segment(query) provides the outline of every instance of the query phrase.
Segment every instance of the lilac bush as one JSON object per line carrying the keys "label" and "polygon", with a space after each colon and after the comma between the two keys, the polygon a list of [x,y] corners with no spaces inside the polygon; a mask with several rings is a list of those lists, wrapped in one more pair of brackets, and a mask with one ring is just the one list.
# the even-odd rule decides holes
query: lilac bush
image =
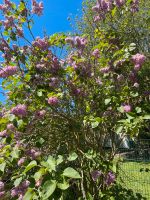
{"label": "lilac bush", "polygon": [[[0,77],[2,81],[3,90],[7,92],[6,104],[0,106],[0,112],[0,197],[11,199],[56,199],[60,198],[66,200],[70,198],[83,199],[93,199],[110,198],[117,184],[117,175],[114,169],[114,158],[120,143],[126,135],[134,137],[148,126],[149,112],[148,102],[149,88],[148,82],[149,48],[140,34],[135,37],[136,28],[133,23],[139,20],[145,7],[143,1],[106,0],[88,1],[88,5],[84,14],[83,24],[78,24],[82,30],[82,34],[55,34],[51,36],[46,35],[35,37],[32,32],[33,15],[43,15],[44,4],[35,0],[29,2],[21,0],[18,4],[5,0],[0,6],[1,13],[3,18],[0,22],[1,30],[1,43],[0,50],[2,54],[3,61],[0,67]],[[105,146],[109,139],[112,144],[110,151],[106,151]],[[32,40],[28,40],[24,27],[28,27]],[[147,35],[148,30],[144,27],[142,31],[148,41]],[[142,18],[144,22],[148,23],[146,18]],[[114,139],[119,135],[120,141]],[[125,32],[130,31],[130,36]],[[20,40],[22,45],[17,45]]]}

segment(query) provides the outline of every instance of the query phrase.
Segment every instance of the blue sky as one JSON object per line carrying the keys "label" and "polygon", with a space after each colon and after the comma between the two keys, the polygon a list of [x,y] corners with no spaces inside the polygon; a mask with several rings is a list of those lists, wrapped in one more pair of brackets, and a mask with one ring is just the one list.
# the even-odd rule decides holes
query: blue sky
{"label": "blue sky", "polygon": [[[35,17],[35,23],[33,28],[33,32],[35,36],[38,36],[43,35],[43,30],[46,30],[47,34],[51,35],[52,34],[58,32],[67,32],[72,30],[70,23],[67,19],[70,15],[71,13],[73,18],[75,15],[80,13],[79,10],[81,10],[82,0],[43,0],[44,6],[44,12],[43,16],[39,17]],[[4,98],[2,94],[0,93],[0,101],[4,101]],[[18,0],[10,0],[13,2],[18,2]],[[0,0],[0,4],[2,4],[4,0]],[[2,91],[1,86],[0,88],[0,92]],[[41,0],[37,0],[39,1]]]}

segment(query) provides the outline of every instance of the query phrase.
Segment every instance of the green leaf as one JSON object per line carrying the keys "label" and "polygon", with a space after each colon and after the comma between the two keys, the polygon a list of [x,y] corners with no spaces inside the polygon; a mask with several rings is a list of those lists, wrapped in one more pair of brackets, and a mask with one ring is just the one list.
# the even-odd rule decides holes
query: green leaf
{"label": "green leaf", "polygon": [[68,158],[69,161],[73,161],[77,159],[78,155],[74,152],[70,154]]}
{"label": "green leaf", "polygon": [[142,109],[140,107],[136,107],[135,109],[137,113],[141,113],[142,111]]}
{"label": "green leaf", "polygon": [[134,93],[135,92],[130,92],[131,97],[135,97],[139,96],[138,92]]}
{"label": "green leaf", "polygon": [[95,159],[97,155],[96,152],[92,151],[94,150],[89,150],[88,152],[83,155],[87,156],[85,157],[91,160],[93,160],[94,157]]}
{"label": "green leaf", "polygon": [[111,101],[111,99],[105,99],[105,105],[108,105]]}
{"label": "green leaf", "polygon": [[56,161],[57,166],[58,165],[64,161],[63,156],[59,155],[58,156],[58,157]]}
{"label": "green leaf", "polygon": [[29,188],[25,194],[23,198],[23,200],[32,200],[35,194],[34,190],[31,188]]}
{"label": "green leaf", "polygon": [[129,51],[132,51],[136,49],[136,44],[135,43],[131,43],[129,47]]}
{"label": "green leaf", "polygon": [[97,127],[98,127],[99,123],[98,121],[94,121],[96,122],[91,122],[91,125],[93,129]]}
{"label": "green leaf", "polygon": [[123,106],[119,107],[118,106],[117,110],[122,113],[124,112],[124,110]]}
{"label": "green leaf", "polygon": [[43,92],[42,91],[38,91],[37,94],[40,98],[43,94]]}
{"label": "green leaf", "polygon": [[8,116],[9,121],[11,121],[11,122],[15,119],[15,115],[11,114]]}
{"label": "green leaf", "polygon": [[43,168],[42,167],[39,171],[34,174],[34,178],[36,182],[37,181],[45,174],[45,169]]}
{"label": "green leaf", "polygon": [[70,183],[65,182],[63,183],[57,183],[57,187],[62,190],[64,190],[68,189],[70,185],[68,184]]}
{"label": "green leaf", "polygon": [[64,176],[71,178],[76,178],[74,179],[78,178],[76,179],[81,178],[80,174],[75,170],[73,168],[69,167],[65,169],[63,173]]}
{"label": "green leaf", "polygon": [[21,183],[22,179],[22,177],[19,178],[14,181],[14,186],[16,187]]}
{"label": "green leaf", "polygon": [[127,115],[128,119],[131,119],[129,120],[136,118],[130,115],[131,114],[126,113],[126,117]]}
{"label": "green leaf", "polygon": [[118,125],[115,130],[115,133],[120,134],[122,132],[123,128],[123,126]]}
{"label": "green leaf", "polygon": [[17,148],[13,148],[13,151],[11,153],[12,158],[14,159],[19,158],[19,149]]}
{"label": "green leaf", "polygon": [[31,161],[25,169],[24,172],[25,173],[32,169],[33,167],[37,166],[37,162],[34,160],[32,161]]}
{"label": "green leaf", "polygon": [[23,11],[25,8],[25,3],[23,2],[21,2],[18,8],[19,8],[19,11]]}
{"label": "green leaf", "polygon": [[56,188],[57,182],[56,184],[56,180],[49,180],[45,182],[42,189],[42,198],[43,200],[47,200],[54,192]]}
{"label": "green leaf", "polygon": [[146,120],[150,119],[150,115],[146,115],[141,118],[146,119],[148,119]]}
{"label": "green leaf", "polygon": [[6,162],[4,162],[0,164],[0,171],[4,172],[6,166]]}
{"label": "green leaf", "polygon": [[26,74],[24,78],[25,78],[26,81],[29,81],[31,77],[31,75],[30,74]]}
{"label": "green leaf", "polygon": [[47,167],[51,170],[54,170],[55,172],[56,168],[56,160],[51,156],[49,156],[47,161],[45,162],[49,164],[47,165],[50,167]]}

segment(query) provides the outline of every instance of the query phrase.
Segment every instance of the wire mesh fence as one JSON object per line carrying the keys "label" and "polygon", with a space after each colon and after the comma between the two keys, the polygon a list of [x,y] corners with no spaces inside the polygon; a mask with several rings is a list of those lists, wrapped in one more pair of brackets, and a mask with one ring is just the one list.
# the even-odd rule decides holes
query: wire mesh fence
{"label": "wire mesh fence", "polygon": [[145,199],[150,200],[150,140],[140,140],[136,142],[134,148],[132,148],[121,153],[120,154],[120,160],[121,160],[118,165],[118,179],[119,181],[125,188],[133,190],[136,193],[140,193]]}

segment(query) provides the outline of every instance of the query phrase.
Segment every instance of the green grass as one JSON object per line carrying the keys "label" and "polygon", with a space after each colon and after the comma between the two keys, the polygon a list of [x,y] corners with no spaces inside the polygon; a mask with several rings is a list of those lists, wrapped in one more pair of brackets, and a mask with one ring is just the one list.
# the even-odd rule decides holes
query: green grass
{"label": "green grass", "polygon": [[[121,184],[126,188],[131,189],[136,193],[140,193],[142,196],[147,198],[147,200],[150,200],[150,161],[149,163],[124,161],[119,164],[119,175],[118,179]],[[146,171],[147,169],[147,173]]]}

